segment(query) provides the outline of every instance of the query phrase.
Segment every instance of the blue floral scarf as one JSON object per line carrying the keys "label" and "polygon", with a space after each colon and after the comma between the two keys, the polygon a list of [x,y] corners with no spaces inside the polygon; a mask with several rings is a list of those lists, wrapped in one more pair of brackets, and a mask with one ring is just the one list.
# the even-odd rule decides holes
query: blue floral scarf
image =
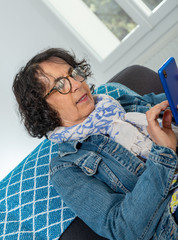
{"label": "blue floral scarf", "polygon": [[146,123],[147,125],[145,114],[141,113],[126,113],[124,109],[118,101],[107,95],[101,94],[99,95],[94,95],[95,104],[95,108],[93,112],[81,123],[70,127],[58,127],[53,131],[48,133],[48,137],[51,141],[60,143],[68,141],[81,140],[86,138],[92,135],[96,135],[100,134],[109,136],[113,140],[121,144],[122,145],[134,154],[145,158],[148,157],[149,152],[151,148],[152,142],[150,139],[146,130]]}

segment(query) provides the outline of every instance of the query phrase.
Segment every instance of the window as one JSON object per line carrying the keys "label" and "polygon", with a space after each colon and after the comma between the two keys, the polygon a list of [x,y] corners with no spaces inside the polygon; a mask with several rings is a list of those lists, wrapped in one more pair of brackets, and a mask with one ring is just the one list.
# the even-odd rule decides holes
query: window
{"label": "window", "polygon": [[149,6],[148,7],[151,11],[155,9],[163,0],[142,0],[145,4],[145,5]]}
{"label": "window", "polygon": [[[118,58],[122,58],[124,56],[142,39],[149,33],[153,31],[157,25],[161,23],[168,14],[178,5],[177,0],[123,0],[49,0],[44,0],[42,1],[51,8],[65,25],[78,39],[87,49],[91,54],[106,70],[117,61]],[[164,34],[160,30],[160,33],[153,33],[153,40],[150,38],[150,43],[156,38],[159,39],[159,34]]]}
{"label": "window", "polygon": [[102,0],[98,1],[94,0],[83,0],[83,1],[89,8],[105,25],[119,40],[123,40],[137,25],[129,15],[113,0]]}

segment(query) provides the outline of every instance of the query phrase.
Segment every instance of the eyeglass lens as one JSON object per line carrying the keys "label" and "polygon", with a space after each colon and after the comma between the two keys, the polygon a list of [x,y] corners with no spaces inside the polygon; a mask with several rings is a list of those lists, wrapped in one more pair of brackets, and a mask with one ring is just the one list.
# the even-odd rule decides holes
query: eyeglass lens
{"label": "eyeglass lens", "polygon": [[68,79],[66,78],[61,78],[63,79],[59,79],[59,80],[56,84],[55,86],[56,90],[57,90],[62,93],[65,94],[65,93],[69,93],[71,89],[71,85]]}
{"label": "eyeglass lens", "polygon": [[[62,78],[60,78],[58,82],[56,84],[55,89],[64,94],[69,93],[71,89],[71,85],[70,80],[66,77]],[[76,81],[83,82],[85,80],[86,76],[86,74],[84,70],[79,67],[78,67],[74,69],[73,70],[71,74],[71,75]]]}
{"label": "eyeglass lens", "polygon": [[76,81],[80,81],[81,82],[85,80],[86,76],[86,74],[85,70],[80,67],[75,67],[77,68],[74,68],[71,74],[71,75]]}

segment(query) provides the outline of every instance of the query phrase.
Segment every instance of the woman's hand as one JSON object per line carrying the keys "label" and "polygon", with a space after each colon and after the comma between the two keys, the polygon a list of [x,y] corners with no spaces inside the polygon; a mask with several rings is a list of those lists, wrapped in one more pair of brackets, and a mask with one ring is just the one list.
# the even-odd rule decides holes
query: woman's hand
{"label": "woman's hand", "polygon": [[[147,130],[150,135],[151,139],[158,145],[159,145],[173,149],[176,153],[176,143],[177,145],[176,137],[173,131],[171,126],[172,118],[172,111],[166,108],[170,105],[169,104],[167,100],[162,102],[161,103],[156,105],[146,112],[146,115],[148,123]],[[157,120],[161,111],[165,111],[163,116],[162,123],[162,129],[160,126]]]}

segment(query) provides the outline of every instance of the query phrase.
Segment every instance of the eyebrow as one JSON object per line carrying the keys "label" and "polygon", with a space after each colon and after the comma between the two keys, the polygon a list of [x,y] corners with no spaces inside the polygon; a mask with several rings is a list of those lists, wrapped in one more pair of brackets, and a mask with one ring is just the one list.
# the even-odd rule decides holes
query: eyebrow
{"label": "eyebrow", "polygon": [[70,67],[68,71],[68,75],[70,75],[71,74],[73,69],[75,68],[71,67]]}
{"label": "eyebrow", "polygon": [[56,84],[59,80],[60,79],[64,78],[62,77],[66,77],[70,76],[70,75],[72,72],[73,68],[71,67],[69,67],[68,72],[66,76],[61,76],[54,79],[54,83]]}

